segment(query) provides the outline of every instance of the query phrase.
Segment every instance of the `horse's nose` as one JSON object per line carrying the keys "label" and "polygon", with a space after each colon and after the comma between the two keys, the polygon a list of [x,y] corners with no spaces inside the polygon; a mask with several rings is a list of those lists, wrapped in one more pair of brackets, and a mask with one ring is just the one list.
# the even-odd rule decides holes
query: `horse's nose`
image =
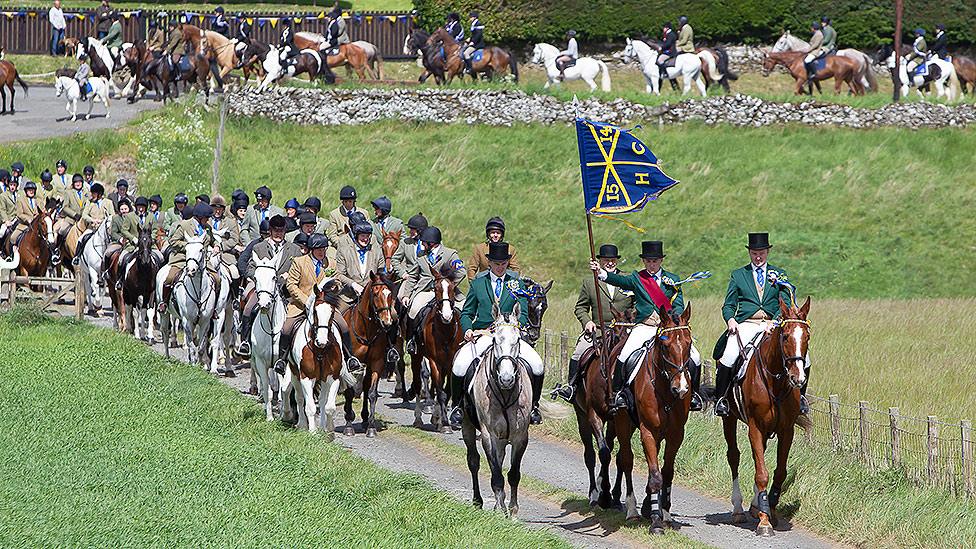
{"label": "horse's nose", "polygon": [[505,373],[499,375],[499,382],[505,389],[509,388],[513,386],[515,381],[515,374]]}

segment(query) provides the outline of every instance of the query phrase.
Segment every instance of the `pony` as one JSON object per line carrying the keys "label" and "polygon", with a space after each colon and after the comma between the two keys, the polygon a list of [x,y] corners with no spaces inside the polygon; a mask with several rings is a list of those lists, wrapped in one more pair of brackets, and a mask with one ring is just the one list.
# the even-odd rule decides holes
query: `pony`
{"label": "pony", "polygon": [[954,55],[950,58],[960,83],[961,92],[965,94],[971,91],[976,92],[976,61],[968,57],[960,55]]}
{"label": "pony", "polygon": [[[872,60],[870,56],[858,50],[850,48],[837,50],[836,55],[850,59],[856,63],[857,67],[857,77],[865,91],[878,92],[878,84],[875,76],[871,68],[872,64]],[[804,52],[809,51],[810,47],[809,43],[793,35],[787,30],[776,42],[771,50],[773,52],[797,51]]]}
{"label": "pony", "polygon": [[[431,425],[442,433],[451,433],[452,429],[448,420],[448,394],[446,384],[449,379],[454,358],[463,341],[463,332],[460,322],[460,316],[454,307],[458,284],[449,277],[450,273],[447,269],[433,273],[436,310],[428,314],[421,329],[421,337],[420,354],[429,366],[431,396],[433,400],[433,410],[431,414]],[[414,427],[422,427],[421,411],[422,411],[420,391],[417,391]]]}
{"label": "pony", "polygon": [[[910,77],[907,72],[907,64],[904,54],[900,58],[898,70],[898,75],[901,85],[900,93],[902,97],[907,97],[911,87],[915,89],[919,96],[924,99],[921,88],[926,87],[930,82],[935,85],[937,98],[943,98],[951,102],[957,100],[961,94],[960,82],[953,63],[934,57],[926,61],[928,75],[914,74]],[[895,67],[895,57],[892,50],[885,58],[884,62],[891,73],[894,81]]]}
{"label": "pony", "polygon": [[14,248],[18,248],[20,259],[17,267],[19,275],[39,277],[46,274],[57,243],[57,236],[53,229],[54,223],[53,215],[58,205],[58,201],[52,197],[48,197],[45,202],[45,206],[32,220],[18,242],[13,242],[11,237],[6,243],[7,255],[12,256]]}
{"label": "pony", "polygon": [[[636,417],[620,411],[614,415],[614,428],[620,447],[617,455],[618,485],[622,476],[626,481],[626,506],[628,518],[638,518],[632,478],[633,462],[632,434],[638,429],[648,469],[648,478],[640,514],[650,520],[650,534],[661,534],[671,521],[671,490],[674,474],[675,459],[682,443],[691,401],[691,376],[688,367],[692,342],[690,326],[691,310],[690,303],[680,316],[665,314],[662,318],[654,342],[646,352],[632,384],[636,403]],[[664,466],[660,466],[658,456],[664,441]]]}
{"label": "pony", "polygon": [[418,27],[404,37],[403,54],[419,58],[420,64],[424,70],[417,79],[421,83],[425,82],[430,76],[434,77],[436,84],[441,85],[445,83],[445,60],[440,54],[438,49],[428,43],[431,35]]}
{"label": "pony", "polygon": [[122,55],[124,66],[129,67],[132,74],[129,80],[122,90],[122,96],[129,95],[128,102],[133,104],[145,89],[142,83],[142,79],[145,66],[152,60],[152,54],[147,51],[145,40],[140,40],[123,48]]}
{"label": "pony", "polygon": [[730,81],[738,80],[738,74],[730,70],[728,64],[728,54],[724,48],[718,46],[710,48],[708,47],[697,48],[695,52],[701,60],[702,64],[702,73],[707,91],[708,85],[715,84],[720,85],[726,93],[730,93]]}
{"label": "pony", "polygon": [[[165,355],[170,356],[170,335],[171,317],[178,316],[184,335],[184,344],[189,361],[208,367],[208,335],[218,296],[215,281],[207,270],[206,253],[204,242],[206,235],[194,235],[187,236],[185,253],[186,265],[174,284],[167,310],[160,323]],[[156,287],[156,302],[162,302],[162,291],[169,269],[161,269],[157,274]]]}
{"label": "pony", "polygon": [[88,286],[86,295],[87,299],[87,313],[91,316],[97,317],[101,308],[102,298],[101,292],[102,280],[100,276],[104,254],[108,244],[108,232],[110,220],[103,220],[91,231],[81,237],[82,242],[87,241],[82,250],[80,258],[78,258],[81,271],[85,276]]}
{"label": "pony", "polygon": [[[496,303],[493,307],[494,322],[489,334],[482,337],[492,337],[492,345],[477,364],[465,406],[462,423],[462,435],[466,448],[467,462],[472,481],[474,505],[481,508],[483,504],[479,483],[480,456],[476,446],[476,437],[479,431],[483,450],[491,472],[490,484],[495,497],[495,509],[500,508],[506,516],[516,517],[518,512],[518,487],[521,477],[521,462],[528,443],[528,430],[532,396],[531,383],[525,362],[520,356],[519,303],[514,306],[512,313],[502,314]],[[512,451],[508,480],[511,491],[510,505],[506,508],[505,479],[503,472],[503,464],[509,444]]]}
{"label": "pony", "polygon": [[[595,80],[598,74],[602,76],[600,86],[602,91],[607,92],[611,91],[611,82],[608,68],[604,62],[590,57],[580,57],[574,66],[566,68],[564,72],[565,80],[577,80],[582,79],[590,88],[591,92],[597,89]],[[551,85],[560,83],[559,76],[559,71],[556,65],[556,59],[560,50],[556,46],[546,43],[539,43],[534,46],[533,55],[530,62],[534,64],[541,64],[545,67],[547,78],[544,88],[548,89]]]}
{"label": "pony", "polygon": [[[723,419],[723,430],[728,449],[727,458],[732,478],[732,523],[739,523],[745,521],[738,472],[740,456],[737,441],[737,424],[740,420],[748,426],[748,436],[755,464],[755,494],[751,509],[759,518],[756,534],[770,537],[777,522],[775,512],[787,474],[788,457],[797,425],[807,428],[811,426],[809,419],[800,415],[800,389],[806,380],[807,354],[810,338],[810,325],[807,319],[810,307],[809,296],[801,307],[789,306],[780,298],[781,318],[761,340],[747,363],[744,378],[734,386],[735,403],[729,416]],[[764,457],[768,442],[774,435],[777,440],[777,463],[771,488]]]}
{"label": "pony", "polygon": [[276,46],[270,46],[263,59],[262,67],[265,72],[265,76],[258,87],[258,91],[262,91],[272,84],[286,77],[291,78],[303,74],[307,74],[310,82],[320,76],[329,84],[334,84],[335,76],[328,65],[324,60],[321,52],[311,49],[303,49],[288,65],[283,65],[280,58],[281,51]]}
{"label": "pony", "polygon": [[[112,93],[121,96],[121,91],[116,84],[114,80],[114,75],[116,70],[121,67],[120,61],[124,61],[124,59],[117,59],[99,39],[92,37],[86,37],[81,41],[77,50],[76,58],[80,61],[83,54],[88,56],[91,70],[91,76],[104,78]],[[120,50],[120,52],[130,46],[130,43],[125,43]]]}
{"label": "pony", "polygon": [[242,70],[245,84],[249,81],[252,73],[257,77],[258,83],[266,74],[262,65],[262,61],[267,55],[269,51],[269,45],[252,38],[248,43],[238,42],[235,46],[236,54],[240,60],[239,65]]}
{"label": "pony", "polygon": [[525,329],[525,339],[533,348],[537,343],[541,336],[541,329],[543,316],[548,308],[548,303],[547,294],[554,284],[554,279],[545,284],[539,284],[529,277],[523,276],[522,278],[526,287],[525,294],[526,294],[528,310],[528,324]]}
{"label": "pony", "polygon": [[706,97],[706,89],[704,80],[701,76],[702,72],[702,60],[697,54],[680,53],[675,56],[674,66],[665,68],[663,74],[658,61],[660,50],[660,46],[656,44],[649,44],[645,42],[628,38],[623,54],[623,59],[626,64],[636,60],[640,66],[646,82],[645,88],[646,92],[660,95],[660,84],[662,79],[675,80],[680,76],[683,81],[683,94],[688,94],[691,90],[692,81],[696,85],[702,97]]}
{"label": "pony", "polygon": [[[861,84],[858,73],[858,65],[856,61],[846,57],[836,56],[827,56],[824,60],[824,67],[818,70],[813,79],[814,83],[834,77],[835,81],[835,94],[840,94],[842,84],[846,83],[854,95],[864,95],[864,88]],[[773,52],[766,50],[762,50],[765,56],[762,69],[763,77],[767,77],[776,65],[783,65],[795,80],[795,95],[805,94],[803,90],[808,78],[807,71],[804,65],[805,52]],[[806,93],[812,95],[812,88]]]}
{"label": "pony", "polygon": [[[403,230],[389,231],[382,230],[382,237],[381,246],[384,257],[385,271],[397,290],[399,292],[400,278],[393,263],[394,256],[399,247]],[[398,330],[395,345],[398,356],[398,360],[394,370],[395,382],[393,397],[403,397],[405,389],[404,376],[405,371],[404,352],[404,343],[402,330]],[[406,315],[403,305],[399,300],[395,300],[398,318],[404,319]]]}
{"label": "pony", "polygon": [[318,33],[303,31],[296,33],[294,37],[295,45],[299,50],[310,49],[321,52],[327,55],[327,62],[330,68],[345,65],[347,77],[351,75],[354,69],[361,80],[365,79],[368,73],[371,78],[383,79],[384,75],[382,65],[383,59],[377,47],[368,41],[358,41],[339,45],[337,54],[331,54],[326,38]]}
{"label": "pony", "polygon": [[[495,74],[508,71],[515,83],[519,81],[518,64],[514,55],[497,46],[490,46],[483,49],[481,60],[471,60],[472,80],[477,83],[478,74],[483,74],[489,81],[493,79]],[[447,81],[451,82],[454,76],[460,76],[463,82],[465,65],[461,57],[462,51],[460,45],[442,26],[434,32],[428,40],[428,45],[442,48],[447,70]]]}
{"label": "pony", "polygon": [[192,51],[204,56],[207,60],[206,68],[210,73],[218,86],[218,90],[223,90],[223,81],[237,65],[236,48],[237,41],[226,37],[212,30],[203,30],[191,24],[183,23],[180,27],[184,41],[191,46]]}
{"label": "pony", "polygon": [[14,64],[7,60],[2,60],[2,49],[0,49],[0,103],[2,103],[2,110],[0,110],[0,115],[7,113],[7,89],[10,93],[10,113],[14,115],[15,111],[14,103],[15,93],[14,82],[19,83],[25,95],[28,95],[28,86],[21,78]]}
{"label": "pony", "polygon": [[[72,77],[64,76],[57,76],[55,83],[54,90],[57,98],[64,95],[67,101],[65,109],[68,113],[72,122],[77,121],[77,103],[81,96],[80,84]],[[90,77],[88,81],[92,89],[93,95],[88,101],[88,110],[84,119],[88,121],[91,117],[91,112],[96,101],[102,103],[105,107],[105,118],[110,118],[110,96],[108,83],[103,77]]]}
{"label": "pony", "polygon": [[251,256],[254,263],[254,286],[257,299],[257,310],[250,336],[251,355],[250,360],[252,370],[257,378],[258,394],[262,401],[267,421],[273,421],[272,404],[275,399],[271,385],[271,369],[276,358],[285,317],[285,307],[277,277],[277,267],[280,262],[280,254],[267,259]]}
{"label": "pony", "polygon": [[[128,271],[116,274],[121,281],[121,295],[120,303],[124,310],[126,331],[150,344],[154,344],[155,292],[155,281],[161,262],[154,249],[152,229],[140,227],[134,259],[130,262]],[[136,325],[139,329],[139,334],[136,333]]]}

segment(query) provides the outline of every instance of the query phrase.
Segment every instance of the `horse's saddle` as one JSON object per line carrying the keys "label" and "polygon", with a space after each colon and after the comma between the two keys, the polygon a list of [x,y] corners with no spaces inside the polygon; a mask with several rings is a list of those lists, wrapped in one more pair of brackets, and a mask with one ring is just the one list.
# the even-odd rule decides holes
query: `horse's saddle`
{"label": "horse's saddle", "polygon": [[565,70],[564,69],[575,66],[577,62],[577,59],[566,57],[562,57],[559,59],[557,59],[557,68]]}
{"label": "horse's saddle", "polygon": [[924,77],[928,75],[929,72],[928,67],[928,63],[923,62],[916,67],[913,72],[913,76],[920,76]]}
{"label": "horse's saddle", "polygon": [[87,96],[91,94],[93,90],[93,89],[90,82],[86,81],[84,85],[80,90],[80,91],[83,96]]}
{"label": "horse's saddle", "polygon": [[828,55],[824,55],[816,58],[811,64],[817,73],[825,69]]}
{"label": "horse's saddle", "polygon": [[470,59],[472,63],[476,63],[481,61],[483,57],[484,51],[483,49],[478,49],[471,55]]}
{"label": "horse's saddle", "polygon": [[178,68],[180,72],[188,72],[192,70],[192,66],[188,55],[181,56],[178,64]]}
{"label": "horse's saddle", "polygon": [[673,68],[675,65],[677,57],[678,56],[674,55],[668,58],[664,63],[659,63],[660,68]]}

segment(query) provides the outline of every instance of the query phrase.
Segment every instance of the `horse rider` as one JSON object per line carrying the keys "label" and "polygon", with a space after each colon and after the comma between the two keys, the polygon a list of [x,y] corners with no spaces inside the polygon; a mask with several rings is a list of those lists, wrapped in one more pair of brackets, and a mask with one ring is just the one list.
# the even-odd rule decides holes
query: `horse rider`
{"label": "horse rider", "polygon": [[237,202],[239,201],[244,203],[245,207],[249,205],[249,197],[243,189],[237,188],[232,192],[231,197],[231,202]]}
{"label": "horse rider", "polygon": [[17,182],[22,186],[25,182],[23,175],[25,168],[23,163],[19,161],[16,161],[11,164],[10,169],[10,179]]}
{"label": "horse rider", "polygon": [[163,47],[166,61],[171,72],[178,66],[180,54],[178,51],[184,42],[179,20],[174,18],[169,21],[169,33]]}
{"label": "horse rider", "polygon": [[351,41],[348,35],[346,23],[342,15],[341,9],[337,3],[329,15],[330,21],[326,35],[326,42],[329,54],[335,55],[339,53],[339,46],[350,43]]}
{"label": "horse rider", "polygon": [[465,35],[464,27],[461,22],[460,15],[456,12],[452,12],[448,14],[445,29],[452,38],[459,44],[463,43]]}
{"label": "horse rider", "polygon": [[676,37],[671,22],[665,22],[662,28],[661,50],[657,60],[658,65],[663,68],[676,56]]}
{"label": "horse rider", "polygon": [[273,196],[271,189],[266,186],[261,186],[255,190],[254,194],[256,203],[250,206],[246,215],[247,235],[252,238],[259,233],[259,228],[262,221],[269,220],[276,215],[283,215],[283,210],[277,206],[270,204]]}
{"label": "horse rider", "polygon": [[479,50],[483,50],[486,46],[484,40],[484,26],[479,19],[479,14],[476,10],[469,13],[469,18],[471,22],[470,31],[470,37],[468,42],[462,53],[462,60],[464,61],[467,72],[474,75],[472,63],[472,56]]}
{"label": "horse rider", "polygon": [[174,196],[174,207],[164,213],[163,225],[166,229],[168,235],[172,235],[178,223],[183,220],[182,214],[188,203],[188,198],[186,194],[181,191]]}
{"label": "horse rider", "polygon": [[558,53],[555,62],[559,72],[558,78],[561,82],[565,77],[565,68],[573,66],[578,58],[578,45],[576,39],[576,30],[570,30],[565,34],[568,41],[567,48]]}
{"label": "horse rider", "polygon": [[936,25],[936,31],[935,40],[931,47],[928,49],[929,58],[934,56],[946,61],[949,61],[949,55],[947,51],[947,36],[944,24],[940,23]]}
{"label": "horse rider", "polygon": [[215,13],[211,26],[212,30],[227,38],[230,38],[230,26],[225,16],[225,12],[223,6],[217,6],[214,11]]}
{"label": "horse rider", "polygon": [[213,216],[210,223],[212,233],[215,237],[219,237],[220,261],[227,269],[229,277],[232,282],[237,280],[240,276],[237,266],[238,255],[243,248],[240,235],[239,223],[231,217],[226,215],[226,201],[222,195],[217,194],[212,197],[210,204],[213,209]]}
{"label": "horse rider", "polygon": [[307,238],[316,232],[317,222],[318,221],[315,215],[308,212],[304,212],[298,216],[298,230],[290,232],[288,232],[286,226],[286,240],[293,242],[297,240],[299,236],[303,235]]}
{"label": "horse rider", "polygon": [[60,159],[56,162],[56,171],[55,173],[57,181],[61,185],[60,189],[65,190],[71,188],[72,177],[67,174],[68,165],[66,160]]}
{"label": "horse rider", "polygon": [[118,179],[116,185],[116,190],[109,194],[107,198],[112,202],[117,214],[118,212],[118,205],[121,200],[125,199],[130,201],[130,207],[131,205],[131,198],[128,193],[129,185],[128,181],[124,179]]}
{"label": "horse rider", "polygon": [[339,195],[340,205],[329,213],[330,228],[326,234],[332,242],[337,242],[341,237],[349,232],[349,217],[351,213],[358,212],[368,219],[368,213],[365,209],[356,206],[357,194],[355,188],[349,185],[346,185],[341,188]]}
{"label": "horse rider", "polygon": [[77,224],[81,221],[83,209],[88,198],[87,193],[83,190],[84,182],[81,174],[75,174],[72,178],[70,187],[62,192],[60,200],[61,202],[59,217],[54,226],[54,229],[58,239],[58,248],[63,243],[69,231]]}
{"label": "horse rider", "polygon": [[94,167],[90,165],[86,165],[83,169],[83,175],[87,191],[90,192],[91,186],[95,183],[102,183],[95,179],[95,171]]}
{"label": "horse rider", "polygon": [[688,21],[687,16],[683,15],[678,18],[678,24],[679,28],[675,46],[678,54],[685,53],[695,54],[694,34],[693,30]]}
{"label": "horse rider", "polygon": [[19,240],[27,231],[36,216],[43,212],[43,206],[37,196],[37,185],[32,181],[27,181],[24,185],[23,191],[17,199],[14,206],[13,227],[6,242],[11,248],[19,244]]}
{"label": "horse rider", "polygon": [[118,11],[113,11],[112,16],[112,22],[107,35],[102,39],[103,45],[108,49],[112,59],[118,59],[120,49],[123,43],[121,16]]}
{"label": "horse rider", "polygon": [[[665,314],[680,315],[685,307],[681,288],[674,283],[681,280],[679,276],[660,267],[665,257],[662,241],[643,241],[640,255],[644,268],[627,276],[606,272],[597,261],[591,261],[591,269],[596,272],[600,280],[624,290],[633,292],[637,315],[635,326],[628,336],[616,360],[612,385],[615,394],[612,409],[616,410],[629,408],[634,396],[629,391],[630,376],[639,366],[657,334],[661,318]],[[703,404],[699,392],[701,357],[697,349],[692,344],[689,368],[691,373],[692,389],[691,411],[702,410]]]}
{"label": "horse rider", "polygon": [[236,17],[239,22],[236,38],[239,42],[243,43],[249,46],[251,38],[252,24],[243,12],[238,12]]}
{"label": "horse rider", "polygon": [[[793,303],[789,291],[774,281],[786,279],[786,273],[780,268],[767,263],[770,248],[768,233],[749,233],[747,248],[749,252],[750,264],[732,271],[722,312],[727,328],[716,344],[713,356],[717,361],[715,414],[723,417],[728,415],[729,407],[726,395],[739,366],[748,350],[757,348],[764,334],[768,334],[781,314],[779,302],[781,298],[787,303]],[[806,383],[801,389],[801,413],[806,414],[810,410],[805,397]],[[805,370],[809,381],[809,357],[805,358]]]}
{"label": "horse rider", "polygon": [[[401,239],[399,246],[391,259],[391,266],[397,279],[402,280],[406,279],[408,273],[413,269],[418,257],[423,255],[422,245],[419,241],[419,236],[428,226],[428,220],[419,212],[407,221],[407,235]],[[401,284],[397,299],[404,305],[409,299],[409,293],[405,292],[404,284]]]}
{"label": "horse rider", "polygon": [[104,199],[104,188],[101,183],[95,182],[89,189],[89,199],[82,211],[81,226],[84,232],[79,242],[73,261],[74,264],[80,264],[80,260],[83,252],[84,247],[88,240],[98,229],[103,222],[110,222],[113,215],[114,209],[110,201]]}
{"label": "horse rider", "polygon": [[165,212],[161,212],[162,204],[162,199],[159,194],[155,194],[148,198],[148,214],[154,227],[154,239],[161,228],[165,230]]}
{"label": "horse rider", "polygon": [[146,49],[151,54],[154,59],[159,59],[165,42],[165,33],[160,23],[167,13],[161,11],[156,17],[149,22],[148,35],[146,42]]}
{"label": "horse rider", "polygon": [[[143,230],[149,231],[150,235],[154,236],[159,226],[159,222],[152,214],[149,209],[152,202],[141,195],[134,200],[134,212],[123,215],[121,224],[122,250],[118,263],[119,267],[116,271],[116,289],[121,289],[124,278],[129,265],[134,258],[138,243],[139,232]],[[150,251],[161,265],[163,257],[162,253],[153,247]]]}
{"label": "horse rider", "polygon": [[[129,221],[128,218],[132,210],[132,204],[127,198],[123,198],[114,209],[116,213],[110,219],[108,244],[103,254],[101,275],[103,280],[108,281],[112,272],[112,268],[114,263],[126,242],[134,237],[134,231],[128,230],[131,228],[126,226],[126,231],[123,235],[123,225]],[[121,287],[117,284],[117,289]]]}
{"label": "horse rider", "polygon": [[[914,30],[915,38],[913,42],[911,51],[906,57],[906,68],[909,79],[911,78],[916,68],[920,65],[925,65],[928,49],[925,39],[925,29],[918,28]],[[923,68],[921,72],[923,75],[927,73],[927,69]]]}
{"label": "horse rider", "polygon": [[96,38],[102,40],[108,33],[113,20],[112,17],[114,13],[113,9],[109,5],[109,0],[102,0],[101,3],[96,12]]}
{"label": "horse rider", "polygon": [[385,232],[402,232],[404,228],[403,220],[391,215],[392,203],[388,197],[381,196],[371,202],[375,215],[371,223],[373,227],[373,233],[377,241],[381,243]]}
{"label": "horse rider", "polygon": [[[284,373],[286,360],[290,353],[294,330],[298,323],[306,317],[306,307],[315,285],[320,285],[331,277],[334,271],[325,253],[329,246],[328,239],[324,235],[316,234],[309,238],[309,254],[300,256],[294,259],[288,272],[286,284],[289,300],[279,345],[279,357],[274,366],[279,373]],[[363,365],[352,353],[350,333],[347,325],[341,314],[336,314],[332,316],[340,332],[343,355],[346,356],[346,365],[350,372],[359,372]]]}
{"label": "horse rider", "polygon": [[346,286],[341,294],[340,314],[353,305],[362,293],[365,286],[369,283],[371,274],[382,274],[385,270],[385,260],[380,246],[375,244],[373,236],[373,227],[368,223],[357,223],[352,228],[353,239],[344,239],[337,246],[335,267],[336,278]]}
{"label": "horse rider", "polygon": [[[560,397],[571,403],[579,380],[579,362],[584,352],[593,347],[593,341],[602,336],[603,328],[599,326],[599,309],[597,309],[597,289],[592,274],[588,273],[583,279],[579,295],[573,312],[583,328],[569,362],[569,371],[567,385],[557,385],[552,394]],[[614,320],[613,311],[624,312],[634,308],[634,293],[600,281],[599,286],[603,318],[605,322]],[[620,274],[617,267],[620,257],[617,246],[610,244],[600,245],[596,258],[601,268],[609,273]]]}
{"label": "horse rider", "polygon": [[804,58],[804,64],[807,74],[807,78],[806,85],[811,86],[816,77],[817,70],[815,64],[818,59],[825,56],[827,52],[824,48],[824,36],[819,22],[816,21],[811,24],[812,36],[809,42],[810,45]]}
{"label": "horse rider", "polygon": [[278,257],[279,261],[276,271],[280,286],[284,286],[286,278],[292,266],[293,260],[301,255],[300,249],[294,244],[285,240],[285,228],[286,222],[284,216],[280,214],[276,214],[261,223],[267,223],[269,232],[268,238],[256,242],[252,247],[248,256],[248,261],[245,273],[246,281],[243,293],[245,303],[241,316],[240,336],[242,340],[237,353],[245,357],[250,355],[249,339],[251,328],[255,315],[257,303],[257,296],[253,291],[254,287],[255,257],[264,260]]}
{"label": "horse rider", "polygon": [[[247,243],[238,257],[237,264],[239,272],[247,279],[248,270],[253,252],[254,246],[270,237],[270,227],[268,221],[263,221],[259,229],[259,235]],[[238,298],[243,298],[246,294],[245,290],[243,287]],[[239,333],[242,333],[243,328],[243,324],[239,328]],[[242,312],[241,321],[243,323],[244,319]]]}
{"label": "horse rider", "polygon": [[16,224],[16,206],[18,202],[18,194],[19,182],[10,180],[9,172],[3,169],[0,175],[0,181],[4,182],[6,190],[0,196],[0,220],[3,223],[0,229],[0,250],[5,250],[4,244],[8,235]]}
{"label": "horse rider", "polygon": [[64,189],[59,188],[57,193],[53,192],[55,191],[53,184],[53,176],[48,169],[46,169],[40,173],[41,189],[41,197],[44,198],[51,196],[60,195],[60,191]]}
{"label": "horse rider", "polygon": [[823,35],[823,48],[827,55],[835,55],[837,50],[837,35],[836,31],[832,26],[830,17],[824,16],[821,19],[821,31]]}
{"label": "horse rider", "polygon": [[294,31],[292,28],[292,17],[285,17],[281,19],[283,27],[278,44],[280,50],[279,59],[286,67],[292,64],[294,58],[301,54],[294,42]]}
{"label": "horse rider", "polygon": [[306,213],[310,213],[316,217],[316,226],[314,232],[321,234],[327,234],[330,225],[328,220],[318,216],[321,210],[321,200],[315,196],[311,196],[306,199],[302,205]]}
{"label": "horse rider", "polygon": [[[163,268],[167,273],[161,292],[161,300],[156,309],[161,313],[165,312],[175,284],[186,265],[186,259],[185,255],[187,240],[190,235],[203,236],[203,245],[205,250],[209,250],[213,245],[213,237],[209,223],[213,213],[213,208],[208,204],[203,203],[193,206],[193,218],[183,220],[178,223],[170,238],[169,255],[168,263]],[[207,270],[212,271],[208,265]]]}
{"label": "horse rider", "polygon": [[298,216],[301,205],[296,198],[292,197],[284,205],[284,213],[287,225],[286,228],[286,233],[292,233],[298,230],[299,227],[298,222]]}
{"label": "horse rider", "polygon": [[[461,406],[464,390],[476,370],[475,366],[492,344],[492,336],[474,333],[488,330],[496,319],[493,315],[495,305],[501,314],[511,313],[518,302],[520,309],[519,326],[528,325],[528,304],[526,296],[515,294],[517,290],[525,290],[525,286],[518,273],[508,269],[508,262],[511,256],[506,242],[492,242],[489,247],[488,257],[490,264],[489,270],[482,272],[472,281],[461,312],[460,320],[465,342],[456,354],[452,369],[451,394],[454,406],[449,417],[452,424],[459,424],[462,418]],[[544,366],[541,358],[527,341],[520,340],[518,357],[524,360],[531,381],[532,399],[531,424],[540,424],[542,419],[538,406],[544,383]]]}
{"label": "horse rider", "polygon": [[[473,280],[478,273],[488,270],[489,266],[489,262],[487,255],[491,243],[503,242],[506,229],[505,224],[502,218],[496,216],[491,218],[487,221],[485,229],[486,239],[485,241],[475,245],[471,260],[467,267],[467,276],[469,280]],[[522,272],[516,258],[517,254],[515,247],[509,243],[508,248],[510,254],[509,265],[508,269],[518,272]]]}
{"label": "horse rider", "polygon": [[92,72],[88,60],[88,55],[82,51],[78,56],[79,60],[79,65],[74,75],[74,80],[78,83],[80,96],[78,97],[82,101],[86,101],[88,97],[88,91],[86,91],[88,80],[91,76]]}
{"label": "horse rider", "polygon": [[[412,354],[416,354],[416,338],[425,316],[425,312],[434,300],[434,272],[441,273],[457,283],[464,279],[465,273],[464,266],[456,250],[443,246],[441,230],[434,226],[427,226],[419,236],[420,252],[416,252],[416,261],[408,262],[408,270],[401,285],[401,294],[409,296],[404,304],[408,307],[406,326],[406,351]],[[461,292],[457,292],[455,308],[460,310],[465,298]]]}
{"label": "horse rider", "polygon": [[246,201],[238,199],[232,199],[231,212],[234,220],[237,222],[238,228],[239,239],[242,244],[246,244],[252,240],[247,230],[247,222],[246,217],[248,205]]}

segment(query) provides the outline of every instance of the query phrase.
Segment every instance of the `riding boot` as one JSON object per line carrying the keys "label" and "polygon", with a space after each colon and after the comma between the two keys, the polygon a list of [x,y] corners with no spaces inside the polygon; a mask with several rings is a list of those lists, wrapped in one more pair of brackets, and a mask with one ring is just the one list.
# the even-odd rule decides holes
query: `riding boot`
{"label": "riding boot", "polygon": [[716,378],[715,397],[716,395],[715,412],[716,416],[725,417],[729,415],[729,406],[727,398],[727,394],[733,374],[733,368],[718,364]]}
{"label": "riding boot", "polygon": [[569,362],[569,369],[568,380],[565,385],[558,384],[551,392],[551,397],[554,401],[558,397],[562,398],[566,401],[571,403],[574,397],[576,385],[578,381],[579,367],[579,361],[572,359]]}
{"label": "riding boot", "polygon": [[255,317],[256,310],[249,314],[241,314],[241,322],[239,330],[240,344],[238,347],[238,354],[243,357],[247,357],[250,356],[250,344],[249,340],[252,327]]}
{"label": "riding boot", "polygon": [[343,352],[349,357],[346,360],[346,365],[350,373],[357,374],[363,369],[363,365],[353,353],[351,343],[351,337],[348,328],[343,329],[340,322],[340,328],[341,340],[343,348]]}
{"label": "riding boot", "polygon": [[405,347],[405,352],[412,355],[416,355],[418,350],[417,347],[416,336],[415,332],[417,331],[416,326],[416,319],[413,319],[408,316],[405,323],[405,332],[406,336]]}
{"label": "riding boot", "polygon": [[688,366],[691,379],[691,384],[692,396],[689,411],[701,411],[705,405],[699,393],[701,376],[701,364],[697,365],[689,358]]}
{"label": "riding boot", "polygon": [[530,424],[537,425],[542,423],[542,417],[539,408],[539,403],[543,389],[544,378],[544,374],[536,375],[529,370],[529,376],[531,381],[532,391],[532,408],[530,414]]}
{"label": "riding boot", "polygon": [[161,298],[160,302],[157,306],[158,312],[162,313],[166,311],[173,289],[173,285],[164,283],[161,293]]}
{"label": "riding boot", "polygon": [[274,369],[280,376],[285,374],[288,356],[291,350],[293,335],[290,333],[286,333],[283,331],[280,336],[278,357],[274,365]]}
{"label": "riding boot", "polygon": [[810,376],[810,367],[807,365],[804,369],[805,375],[805,380],[800,390],[800,413],[804,415],[809,414],[810,409],[809,404],[805,396]]}
{"label": "riding boot", "polygon": [[471,59],[464,59],[464,61],[465,67],[467,72],[473,76],[474,76],[474,73]]}
{"label": "riding boot", "polygon": [[627,401],[623,393],[625,389],[624,371],[625,367],[624,362],[618,359],[615,366],[612,381],[612,388],[614,395],[611,407],[611,412],[627,408]]}
{"label": "riding boot", "polygon": [[451,403],[454,405],[449,414],[449,422],[454,428],[459,427],[463,418],[462,403],[464,388],[464,378],[467,376],[458,376],[451,373],[450,386]]}
{"label": "riding boot", "polygon": [[816,62],[804,63],[807,74],[806,86],[812,86],[816,75],[816,69],[814,63]]}

